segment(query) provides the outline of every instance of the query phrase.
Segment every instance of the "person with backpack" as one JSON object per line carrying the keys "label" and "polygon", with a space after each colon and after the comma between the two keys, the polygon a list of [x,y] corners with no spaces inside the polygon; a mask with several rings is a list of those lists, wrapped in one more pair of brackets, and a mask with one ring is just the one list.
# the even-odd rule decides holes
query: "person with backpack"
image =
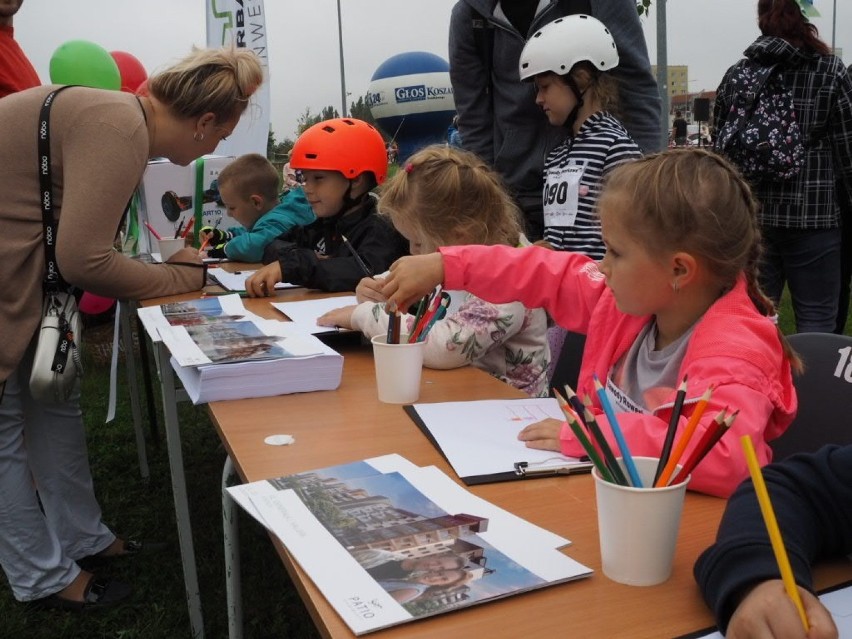
{"label": "person with backpack", "polygon": [[[841,249],[840,206],[837,181],[849,191],[852,184],[852,77],[805,16],[798,0],[757,0],[758,25],[762,34],[744,52],[745,58],[729,68],[718,87],[715,108],[716,149],[729,157],[749,180],[761,205],[759,216],[765,250],[760,274],[762,287],[777,305],[786,283],[793,302],[797,332],[833,332],[836,326],[841,276]],[[744,96],[756,96],[749,102]]]}
{"label": "person with backpack", "polygon": [[527,39],[548,23],[566,15],[587,14],[599,19],[613,35],[620,63],[612,72],[618,81],[627,131],[645,153],[661,150],[662,144],[660,97],[656,82],[652,75],[644,36],[634,0],[553,0],[541,3],[537,0],[460,0],[453,6],[449,31],[450,77],[459,118],[459,129],[465,148],[477,154],[500,174],[524,212],[526,233],[530,240],[542,239],[543,213],[541,191],[544,158],[568,134],[564,127],[550,125],[542,110],[536,105],[533,84],[519,81],[518,62]]}

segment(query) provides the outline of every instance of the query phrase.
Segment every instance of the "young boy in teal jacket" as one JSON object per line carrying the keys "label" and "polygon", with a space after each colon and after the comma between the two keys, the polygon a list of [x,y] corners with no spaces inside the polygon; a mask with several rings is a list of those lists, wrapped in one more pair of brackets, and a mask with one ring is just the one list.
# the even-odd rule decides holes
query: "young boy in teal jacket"
{"label": "young boy in teal jacket", "polygon": [[218,186],[220,198],[231,217],[238,221],[241,225],[222,230],[210,227],[201,228],[199,236],[202,243],[208,245],[207,256],[246,262],[260,262],[265,247],[280,235],[294,227],[309,224],[316,218],[301,188],[292,189],[279,199],[280,178],[276,169],[266,158],[258,154],[246,154],[236,159],[223,169],[218,176]]}

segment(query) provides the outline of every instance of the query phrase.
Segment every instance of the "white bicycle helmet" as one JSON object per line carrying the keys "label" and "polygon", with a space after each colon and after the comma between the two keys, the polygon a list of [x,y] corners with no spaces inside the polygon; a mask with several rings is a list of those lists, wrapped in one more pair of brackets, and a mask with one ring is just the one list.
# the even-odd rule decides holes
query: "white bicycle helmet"
{"label": "white bicycle helmet", "polygon": [[520,80],[528,80],[541,73],[550,72],[560,75],[567,75],[577,62],[588,61],[600,71],[609,70],[617,66],[619,62],[616,46],[612,36],[603,23],[591,16],[580,14],[560,18],[547,24],[529,38],[522,51],[519,61]]}

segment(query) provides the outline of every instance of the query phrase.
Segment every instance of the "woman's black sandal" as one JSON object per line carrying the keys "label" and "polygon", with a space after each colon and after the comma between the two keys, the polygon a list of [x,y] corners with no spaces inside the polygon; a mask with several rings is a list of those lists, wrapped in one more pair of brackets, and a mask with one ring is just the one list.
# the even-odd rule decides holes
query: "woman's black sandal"
{"label": "woman's black sandal", "polygon": [[78,612],[111,606],[117,604],[131,595],[132,587],[128,584],[118,580],[107,578],[100,578],[93,575],[86,587],[82,601],[71,600],[61,596],[57,593],[31,602],[41,608]]}

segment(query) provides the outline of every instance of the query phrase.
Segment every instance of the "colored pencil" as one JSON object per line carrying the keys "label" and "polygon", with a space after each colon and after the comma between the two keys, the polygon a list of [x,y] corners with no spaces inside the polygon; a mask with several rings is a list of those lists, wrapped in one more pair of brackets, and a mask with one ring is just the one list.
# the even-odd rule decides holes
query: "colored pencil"
{"label": "colored pencil", "polygon": [[180,236],[181,238],[180,233],[184,223],[185,219],[186,218],[182,218],[176,228],[175,232],[174,239],[178,239]]}
{"label": "colored pencil", "polygon": [[806,634],[809,630],[809,624],[800,595],[797,588],[789,560],[762,473],[754,448],[751,436],[746,434],[740,438],[759,504],[786,592],[796,606]]}
{"label": "colored pencil", "polygon": [[393,344],[398,342],[398,336],[395,331],[396,323],[397,311],[392,311],[388,313],[388,323],[386,341],[387,344]]}
{"label": "colored pencil", "polygon": [[589,408],[584,407],[584,417],[586,424],[602,451],[608,468],[616,483],[623,485],[628,485],[628,481],[616,459],[613,452]]}
{"label": "colored pencil", "polygon": [[416,340],[413,339],[415,330],[426,309],[428,304],[429,296],[427,295],[420,299],[411,327],[408,338],[408,343],[412,343]]}
{"label": "colored pencil", "polygon": [[153,227],[149,222],[145,221],[144,223],[147,228],[152,235],[158,240],[162,240],[162,237]]}
{"label": "colored pencil", "polygon": [[245,291],[215,291],[211,292],[203,292],[202,297],[220,296],[231,295],[237,295],[241,298],[247,298],[251,296]]}
{"label": "colored pencil", "polygon": [[428,323],[424,327],[418,336],[417,341],[424,341],[430,331],[436,322],[440,321],[445,315],[450,302],[449,294],[445,293],[442,293],[441,300],[439,304]]}
{"label": "colored pencil", "polygon": [[632,455],[629,450],[627,443],[605,390],[596,374],[593,376],[595,389],[601,404],[620,449],[624,463],[630,477],[631,484],[635,487],[642,488],[643,484],[636,468]]}
{"label": "colored pencil", "polygon": [[[674,475],[669,484],[678,484],[689,475],[730,427],[727,423],[726,419],[727,415],[727,406],[720,411],[704,432],[691,453],[683,464],[680,470]],[[736,413],[732,414],[735,418]]]}
{"label": "colored pencil", "polygon": [[602,478],[611,483],[615,483],[605,464],[594,447],[585,434],[568,403],[562,395],[554,387],[553,391],[556,398],[569,426],[581,444]]}
{"label": "colored pencil", "polygon": [[181,236],[181,237],[185,239],[192,228],[193,228],[195,220],[194,216],[189,218],[189,220]]}
{"label": "colored pencil", "polygon": [[711,384],[702,395],[695,407],[685,428],[677,442],[675,448],[670,457],[660,476],[654,484],[655,487],[659,487],[666,486],[671,478],[677,464],[689,443],[706,408],[711,396],[713,388]]}
{"label": "colored pencil", "polygon": [[349,241],[345,236],[341,234],[341,238],[343,242],[347,247],[350,252],[360,267],[367,277],[374,277],[374,272],[368,266],[357,252]]}
{"label": "colored pencil", "polygon": [[581,423],[585,424],[584,414],[586,408],[582,400],[581,400],[570,386],[567,383],[564,387],[567,399],[576,413],[581,419]]}
{"label": "colored pencil", "polygon": [[394,334],[394,343],[399,344],[401,343],[401,328],[402,312],[396,311],[393,316]]}
{"label": "colored pencil", "polygon": [[684,375],[682,382],[677,391],[675,401],[673,407],[662,450],[661,451],[657,468],[654,479],[655,485],[668,461],[682,410],[687,390],[687,375]]}
{"label": "colored pencil", "polygon": [[442,298],[441,295],[440,287],[437,287],[433,293],[426,310],[421,317],[420,322],[416,325],[411,338],[412,341],[417,341],[420,334],[431,319],[433,314],[436,312],[438,304]]}

